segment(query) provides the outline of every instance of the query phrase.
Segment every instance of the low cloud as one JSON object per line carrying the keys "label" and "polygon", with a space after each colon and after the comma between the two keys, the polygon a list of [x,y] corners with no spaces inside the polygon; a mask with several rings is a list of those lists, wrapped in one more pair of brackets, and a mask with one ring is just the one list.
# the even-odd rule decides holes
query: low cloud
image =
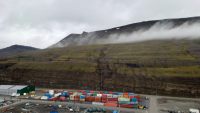
{"label": "low cloud", "polygon": [[[137,42],[151,40],[156,40],[175,39],[195,39],[200,38],[200,21],[199,21],[191,23],[192,22],[186,22],[178,26],[177,26],[172,22],[158,22],[151,26],[149,29],[143,28],[137,30],[129,33],[125,33],[120,31],[117,33],[111,34],[104,37],[100,37],[94,32],[88,33],[86,37],[80,37],[84,34],[81,34],[79,38],[75,37],[71,38],[68,37],[63,43],[58,42],[56,46],[53,47],[64,47],[74,45],[85,45],[100,44],[104,44],[123,43]],[[121,27],[117,28],[115,29],[121,29],[119,28]]]}
{"label": "low cloud", "polygon": [[169,18],[175,18],[196,16],[200,16],[199,8],[200,0],[125,0],[121,1],[113,0],[86,0],[82,1],[78,0],[0,0],[0,48],[16,44],[28,45],[40,48],[45,48],[57,42],[66,36],[71,33],[80,33],[84,31],[93,31],[115,27],[132,23],[150,20]]}
{"label": "low cloud", "polygon": [[157,23],[149,29],[147,30],[142,30],[142,29],[138,31],[134,32],[130,34],[124,34],[120,35],[116,34],[110,36],[107,40],[103,40],[102,42],[107,43],[121,43],[134,42],[150,40],[154,40],[173,39],[195,39],[200,38],[200,23],[196,23],[190,24],[186,22],[180,26],[173,28],[173,23],[166,23],[165,25],[158,23]]}

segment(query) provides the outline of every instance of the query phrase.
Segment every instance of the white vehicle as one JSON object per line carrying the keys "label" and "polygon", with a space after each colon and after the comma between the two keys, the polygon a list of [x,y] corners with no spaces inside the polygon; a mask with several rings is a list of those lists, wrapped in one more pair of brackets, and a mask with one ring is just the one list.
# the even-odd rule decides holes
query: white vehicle
{"label": "white vehicle", "polygon": [[69,108],[69,111],[71,112],[75,111],[71,108]]}
{"label": "white vehicle", "polygon": [[27,106],[28,106],[31,104],[29,103],[24,104]]}

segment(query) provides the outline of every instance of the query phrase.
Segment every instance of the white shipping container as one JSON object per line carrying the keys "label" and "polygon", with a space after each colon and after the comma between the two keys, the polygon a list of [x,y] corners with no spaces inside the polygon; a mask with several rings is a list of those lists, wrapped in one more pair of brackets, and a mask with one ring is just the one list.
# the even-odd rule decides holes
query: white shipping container
{"label": "white shipping container", "polygon": [[47,96],[43,96],[42,95],[41,100],[47,100],[49,98]]}
{"label": "white shipping container", "polygon": [[94,105],[104,106],[104,103],[98,102],[92,102],[93,106]]}
{"label": "white shipping container", "polygon": [[107,94],[108,99],[109,98],[112,98],[112,94]]}
{"label": "white shipping container", "polygon": [[49,90],[49,94],[52,95],[54,95],[54,90]]}
{"label": "white shipping container", "polygon": [[56,97],[57,97],[61,95],[61,93],[57,93],[53,96]]}
{"label": "white shipping container", "polygon": [[192,113],[199,113],[199,111],[200,110],[191,108],[188,110]]}
{"label": "white shipping container", "polygon": [[130,98],[127,98],[122,97],[118,98],[118,101],[130,101]]}
{"label": "white shipping container", "polygon": [[70,95],[70,100],[74,100],[74,95]]}
{"label": "white shipping container", "polygon": [[118,98],[120,96],[118,95],[113,95],[113,98]]}
{"label": "white shipping container", "polygon": [[102,94],[97,94],[98,97],[102,97]]}

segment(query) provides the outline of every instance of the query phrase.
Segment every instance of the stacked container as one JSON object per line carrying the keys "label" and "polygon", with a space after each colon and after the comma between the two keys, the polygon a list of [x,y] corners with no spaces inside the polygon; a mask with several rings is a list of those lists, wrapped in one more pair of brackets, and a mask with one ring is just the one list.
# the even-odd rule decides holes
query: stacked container
{"label": "stacked container", "polygon": [[[50,100],[55,101],[59,100],[60,101],[66,101],[66,98],[68,98],[68,96],[71,101],[83,102],[87,102],[96,105],[101,105],[113,107],[117,107],[117,106],[125,108],[137,108],[140,101],[140,96],[136,95],[133,93],[124,93],[120,92],[96,91],[87,90],[71,91],[61,91],[61,93],[59,93],[59,92],[55,94],[54,90],[49,90],[49,92],[44,94],[44,96],[48,98]],[[54,94],[54,98],[53,96]]]}
{"label": "stacked container", "polygon": [[85,95],[80,95],[80,102],[85,102]]}

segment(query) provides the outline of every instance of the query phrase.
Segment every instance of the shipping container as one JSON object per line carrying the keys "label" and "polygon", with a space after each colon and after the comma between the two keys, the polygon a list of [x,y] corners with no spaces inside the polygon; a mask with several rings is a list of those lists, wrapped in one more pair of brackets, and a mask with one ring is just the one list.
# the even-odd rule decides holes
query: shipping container
{"label": "shipping container", "polygon": [[80,102],[85,102],[85,97],[84,99],[80,99]]}
{"label": "shipping container", "polygon": [[137,95],[133,97],[138,99],[137,100],[139,103],[140,101],[140,97],[141,96]]}
{"label": "shipping container", "polygon": [[98,97],[102,97],[102,94],[98,93],[97,95]]}
{"label": "shipping container", "polygon": [[135,98],[131,98],[131,102],[138,102],[138,99],[134,97]]}
{"label": "shipping container", "polygon": [[120,96],[115,94],[111,96],[114,98],[118,98]]}
{"label": "shipping container", "polygon": [[107,98],[108,101],[118,101],[118,98]]}
{"label": "shipping container", "polygon": [[70,95],[70,100],[74,100],[74,95]]}
{"label": "shipping container", "polygon": [[130,103],[130,98],[127,98],[121,97],[117,99],[119,100],[117,101],[129,101]]}
{"label": "shipping container", "polygon": [[41,100],[47,100],[50,99],[46,96],[43,96],[42,95]]}
{"label": "shipping container", "polygon": [[66,97],[64,96],[62,96],[58,99],[61,101],[66,101]]}
{"label": "shipping container", "polygon": [[135,107],[131,104],[119,104],[119,107],[126,108],[133,108]]}
{"label": "shipping container", "polygon": [[116,103],[106,102],[108,103],[104,103],[104,106],[113,107],[117,107],[119,105]]}
{"label": "shipping container", "polygon": [[80,99],[85,99],[86,96],[84,95],[80,95]]}
{"label": "shipping container", "polygon": [[75,95],[74,98],[75,101],[79,101],[80,100],[80,96],[79,95]]}
{"label": "shipping container", "polygon": [[102,102],[105,103],[107,102],[107,98],[102,98]]}
{"label": "shipping container", "polygon": [[104,106],[104,103],[98,102],[92,102],[93,105],[97,105]]}
{"label": "shipping container", "polygon": [[112,98],[112,94],[106,94],[108,98]]}
{"label": "shipping container", "polygon": [[86,96],[85,101],[92,102],[96,101],[95,100],[95,97],[91,96]]}
{"label": "shipping container", "polygon": [[62,91],[61,96],[68,97],[69,97],[69,96],[68,92],[63,92]]}
{"label": "shipping container", "polygon": [[61,96],[61,93],[58,93],[54,94],[54,97],[58,97]]}
{"label": "shipping container", "polygon": [[49,97],[47,98],[52,98],[53,97],[50,93],[46,93],[43,95]]}
{"label": "shipping container", "polygon": [[118,101],[119,104],[130,104],[130,101]]}
{"label": "shipping container", "polygon": [[54,95],[54,90],[49,90],[49,94],[52,95]]}
{"label": "shipping container", "polygon": [[58,101],[60,99],[56,97],[53,97],[48,100],[53,101]]}
{"label": "shipping container", "polygon": [[101,102],[102,100],[102,98],[100,97],[95,97],[95,102]]}

